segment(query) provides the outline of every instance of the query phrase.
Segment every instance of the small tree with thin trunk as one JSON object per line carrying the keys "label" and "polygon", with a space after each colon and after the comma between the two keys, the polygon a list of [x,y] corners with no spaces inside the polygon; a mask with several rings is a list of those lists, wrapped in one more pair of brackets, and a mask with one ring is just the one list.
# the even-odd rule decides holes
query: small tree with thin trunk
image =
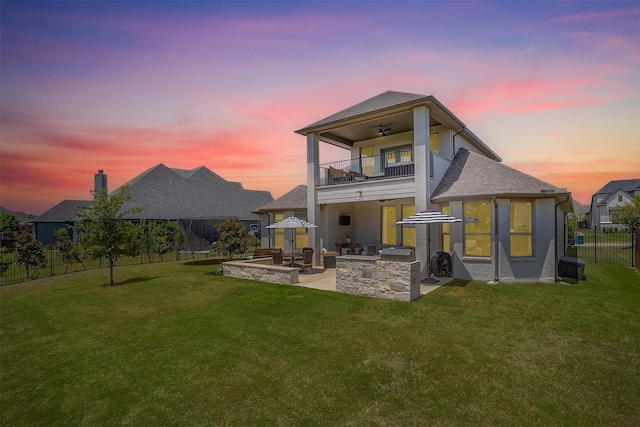
{"label": "small tree with thin trunk", "polygon": [[36,240],[32,234],[27,232],[21,232],[18,236],[16,241],[15,262],[17,264],[25,267],[28,279],[34,279],[38,277],[38,269],[46,267],[46,256],[42,244]]}
{"label": "small tree with thin trunk", "polygon": [[175,251],[176,261],[180,261],[180,251],[184,249],[185,238],[185,234],[178,221],[173,220],[167,222],[166,226],[167,238],[167,243],[171,251]]}
{"label": "small tree with thin trunk", "polygon": [[143,219],[141,219],[136,228],[138,244],[140,251],[146,255],[149,262],[153,263],[153,255],[155,251],[160,230],[159,226],[156,222]]}
{"label": "small tree with thin trunk", "polygon": [[55,235],[56,240],[55,245],[58,257],[61,259],[65,266],[65,274],[67,273],[69,266],[76,260],[76,252],[74,249],[74,244],[69,235],[66,229],[62,228],[56,230]]}
{"label": "small tree with thin trunk", "polygon": [[93,192],[94,200],[90,206],[79,206],[77,212],[80,223],[81,242],[92,256],[107,258],[110,271],[110,285],[114,285],[113,270],[118,259],[122,257],[136,255],[138,251],[135,226],[123,217],[140,212],[144,209],[140,207],[131,207],[123,209],[124,204],[132,200],[128,184],[124,185],[110,196],[105,189]]}

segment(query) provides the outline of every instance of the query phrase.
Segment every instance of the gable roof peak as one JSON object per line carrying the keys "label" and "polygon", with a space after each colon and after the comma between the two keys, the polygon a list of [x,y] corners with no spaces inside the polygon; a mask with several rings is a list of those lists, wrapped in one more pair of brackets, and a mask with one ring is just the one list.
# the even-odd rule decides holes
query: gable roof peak
{"label": "gable roof peak", "polygon": [[309,125],[295,132],[304,134],[307,129],[350,118],[367,114],[408,103],[412,103],[424,99],[434,99],[434,97],[417,94],[388,90],[347,108]]}

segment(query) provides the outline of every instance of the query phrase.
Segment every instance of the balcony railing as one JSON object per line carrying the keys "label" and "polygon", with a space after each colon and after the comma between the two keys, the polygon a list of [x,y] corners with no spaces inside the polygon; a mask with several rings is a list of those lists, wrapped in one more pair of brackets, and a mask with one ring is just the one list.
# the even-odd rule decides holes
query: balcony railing
{"label": "balcony railing", "polygon": [[364,156],[347,160],[332,162],[319,165],[320,169],[320,182],[324,185],[336,185],[348,183],[395,178],[414,175],[414,156],[413,149],[400,149],[402,150],[386,151],[382,154],[371,156]]}

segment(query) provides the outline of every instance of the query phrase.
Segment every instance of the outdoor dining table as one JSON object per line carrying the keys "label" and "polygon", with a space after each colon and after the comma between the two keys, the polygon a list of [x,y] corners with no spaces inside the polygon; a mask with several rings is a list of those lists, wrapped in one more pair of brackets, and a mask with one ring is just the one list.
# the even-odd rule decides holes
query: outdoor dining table
{"label": "outdoor dining table", "polygon": [[303,260],[303,254],[296,254],[292,255],[284,256],[283,259],[284,260],[286,264],[290,264],[292,268],[293,267],[296,260]]}

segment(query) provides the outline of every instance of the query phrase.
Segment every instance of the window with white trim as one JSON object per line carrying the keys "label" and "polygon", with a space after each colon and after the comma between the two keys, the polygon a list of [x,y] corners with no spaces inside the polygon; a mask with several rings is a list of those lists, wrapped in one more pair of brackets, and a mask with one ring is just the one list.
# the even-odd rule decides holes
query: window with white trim
{"label": "window with white trim", "polygon": [[491,204],[488,202],[484,203],[463,203],[463,212],[465,217],[472,217],[479,222],[466,222],[464,226],[464,256],[479,257],[491,257]]}
{"label": "window with white trim", "polygon": [[528,257],[533,255],[532,240],[532,202],[515,201],[510,203],[510,257]]}

